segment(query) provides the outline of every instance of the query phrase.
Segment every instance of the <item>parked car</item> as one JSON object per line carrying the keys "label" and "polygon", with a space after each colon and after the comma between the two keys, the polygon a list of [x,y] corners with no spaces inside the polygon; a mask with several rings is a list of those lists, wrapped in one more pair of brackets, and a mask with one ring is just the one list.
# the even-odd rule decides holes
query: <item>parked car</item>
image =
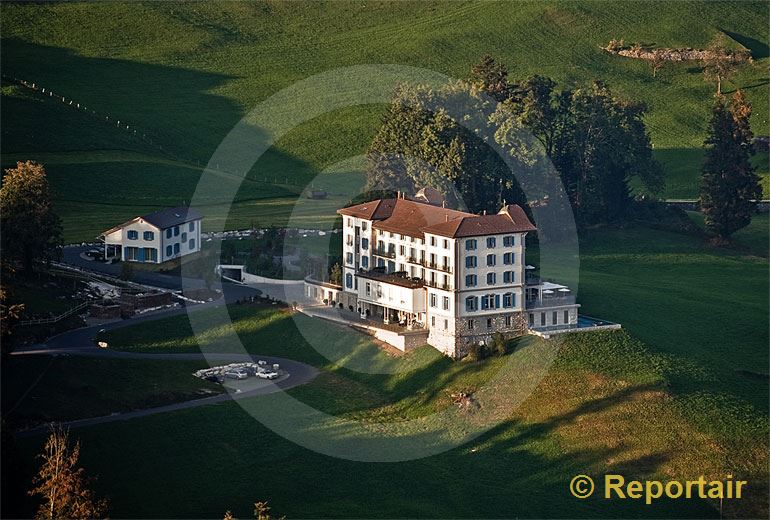
{"label": "parked car", "polygon": [[279,375],[277,372],[270,370],[266,370],[257,373],[257,377],[264,379],[268,379],[271,380],[275,379],[279,377]]}
{"label": "parked car", "polygon": [[220,375],[210,375],[203,378],[206,380],[212,382],[218,383],[220,384],[224,382],[224,378]]}
{"label": "parked car", "polygon": [[241,369],[247,371],[248,375],[253,376],[257,374],[257,367],[255,366],[248,365],[241,368]]}
{"label": "parked car", "polygon": [[86,250],[85,255],[88,257],[97,260],[103,260],[104,258],[104,252],[98,249],[91,249],[87,251]]}
{"label": "parked car", "polygon": [[248,372],[242,368],[235,368],[237,369],[232,369],[225,373],[225,377],[232,379],[240,380],[247,379],[249,376]]}

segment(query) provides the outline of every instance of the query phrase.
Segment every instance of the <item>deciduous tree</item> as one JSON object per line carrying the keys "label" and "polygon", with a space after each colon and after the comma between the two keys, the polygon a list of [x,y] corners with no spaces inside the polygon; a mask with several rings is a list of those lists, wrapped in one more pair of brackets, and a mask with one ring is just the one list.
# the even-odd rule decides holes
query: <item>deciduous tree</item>
{"label": "deciduous tree", "polygon": [[330,268],[329,277],[330,282],[334,284],[341,285],[342,281],[342,271],[341,267],[337,262]]}
{"label": "deciduous tree", "polygon": [[663,49],[656,49],[652,52],[652,56],[649,62],[652,72],[654,79],[656,76],[658,71],[659,71],[663,68],[665,64],[665,60],[664,53]]}
{"label": "deciduous tree", "polygon": [[703,62],[703,67],[704,75],[708,81],[715,81],[717,88],[716,92],[718,96],[722,94],[722,82],[730,78],[736,71],[740,64],[750,60],[750,54],[745,51],[738,51],[727,48],[727,39],[724,33],[719,32],[711,41],[707,49],[707,55]]}
{"label": "deciduous tree", "polygon": [[55,257],[62,243],[61,236],[61,226],[59,218],[53,210],[51,194],[44,167],[37,163],[29,161],[17,163],[16,167],[7,169],[2,180],[3,185],[0,189],[0,227],[2,234],[0,240],[5,261],[21,264],[27,274],[31,271],[36,260],[49,260]]}
{"label": "deciduous tree", "polygon": [[[517,128],[516,121],[531,131],[540,142],[557,172],[576,214],[579,223],[584,225],[623,219],[631,201],[629,183],[632,177],[638,178],[644,190],[651,194],[661,192],[663,185],[663,171],[652,155],[652,146],[644,124],[645,105],[615,96],[606,84],[597,81],[587,88],[557,90],[554,81],[535,75],[522,83],[522,98],[520,103],[506,103],[508,110],[498,114],[494,121],[498,126],[497,134],[500,138],[502,128],[509,127]],[[513,153],[519,153],[522,148],[514,143],[506,143]]]}
{"label": "deciduous tree", "polygon": [[[464,204],[471,212],[497,211],[504,201],[525,205],[527,200],[555,195],[554,183],[562,182],[580,223],[586,225],[623,219],[631,202],[629,181],[635,176],[649,195],[659,193],[663,186],[662,168],[652,157],[652,147],[644,122],[645,104],[627,100],[613,94],[607,85],[597,81],[587,88],[557,90],[554,80],[536,75],[518,86],[516,95],[499,102],[484,93],[484,81],[477,79],[471,84],[460,81],[437,88],[400,86],[368,153],[367,184],[368,189],[398,189],[409,191],[425,186],[432,186],[442,191],[451,205],[459,208]],[[485,60],[484,70],[498,69]],[[521,187],[525,178],[528,193],[526,198]],[[476,71],[474,77],[489,77]]]}
{"label": "deciduous tree", "polygon": [[496,60],[490,54],[485,54],[476,65],[473,66],[471,72],[471,81],[473,85],[482,90],[499,102],[507,99],[511,97],[514,91],[514,87],[509,83],[507,67],[503,64]]}
{"label": "deciduous tree", "polygon": [[46,441],[43,453],[39,456],[43,459],[43,464],[34,480],[35,487],[29,491],[29,495],[41,497],[42,501],[36,513],[36,520],[69,519],[88,519],[101,518],[106,513],[107,505],[105,500],[96,498],[88,486],[89,482],[83,469],[78,466],[81,443],[77,442],[72,448],[69,444],[69,433],[60,427],[55,427]]}
{"label": "deciduous tree", "polygon": [[9,296],[7,288],[0,286],[0,340],[4,345],[8,337],[11,333],[11,328],[16,321],[20,318],[25,306],[23,303],[11,303],[9,300]]}
{"label": "deciduous tree", "polygon": [[[501,155],[494,150],[495,127],[490,126],[490,118],[497,108],[497,102],[468,83],[460,81],[437,88],[403,85],[398,89],[368,152],[367,171],[367,190],[400,190],[414,193],[419,188],[431,186],[440,190],[453,207],[464,207],[473,212],[498,211],[504,199],[512,203],[524,203],[525,199],[514,174]],[[515,163],[523,152],[510,157]]]}

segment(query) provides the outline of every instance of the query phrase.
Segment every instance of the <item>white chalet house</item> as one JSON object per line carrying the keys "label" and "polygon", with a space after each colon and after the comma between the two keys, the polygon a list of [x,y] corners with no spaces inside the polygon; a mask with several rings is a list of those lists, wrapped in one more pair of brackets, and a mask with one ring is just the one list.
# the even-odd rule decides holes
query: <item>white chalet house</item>
{"label": "white chalet house", "polygon": [[142,216],[136,217],[104,232],[101,236],[104,240],[105,258],[119,258],[124,261],[160,263],[200,251],[201,247],[201,227],[203,216],[198,210],[184,206],[162,210]]}
{"label": "white chalet house", "polygon": [[472,343],[488,342],[494,332],[509,333],[524,330],[577,328],[579,306],[567,286],[543,281],[529,274],[525,258],[525,236],[536,229],[519,205],[505,205],[494,215],[478,215],[446,208],[432,190],[426,194],[426,189],[413,198],[382,199],[339,209],[343,219],[343,267],[342,286],[336,292],[307,285],[307,297],[319,299],[326,294],[342,306],[352,307],[369,321],[378,322],[387,327],[400,326],[406,331],[425,330],[427,343],[451,357],[463,357]]}

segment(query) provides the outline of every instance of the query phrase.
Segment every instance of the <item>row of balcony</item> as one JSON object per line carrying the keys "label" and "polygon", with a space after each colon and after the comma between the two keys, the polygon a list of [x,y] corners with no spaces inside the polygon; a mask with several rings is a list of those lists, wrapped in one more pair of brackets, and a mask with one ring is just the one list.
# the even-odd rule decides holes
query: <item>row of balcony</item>
{"label": "row of balcony", "polygon": [[451,290],[451,286],[450,284],[446,284],[440,283],[436,281],[427,280],[423,280],[424,285],[434,288],[444,290]]}
{"label": "row of balcony", "polygon": [[[406,258],[407,263],[418,265],[431,269],[438,270],[448,273],[452,273],[452,269],[451,266],[434,262],[430,262],[425,259],[410,256]],[[395,259],[396,255],[395,251],[392,251],[380,249],[373,250],[374,255],[386,258]]]}

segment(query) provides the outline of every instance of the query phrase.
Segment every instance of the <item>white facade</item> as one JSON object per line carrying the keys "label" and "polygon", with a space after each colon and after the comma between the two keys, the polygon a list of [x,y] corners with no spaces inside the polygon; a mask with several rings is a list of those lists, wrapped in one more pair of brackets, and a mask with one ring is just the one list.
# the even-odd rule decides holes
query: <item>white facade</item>
{"label": "white facade", "polygon": [[163,229],[161,235],[161,240],[162,262],[197,252],[201,250],[201,229],[202,219],[199,219]]}
{"label": "white facade", "polygon": [[[143,217],[137,217],[129,221],[107,231],[103,234],[106,257],[118,257],[123,261],[128,261],[152,263],[161,263],[190,254],[201,251],[201,233],[202,217],[175,223],[167,226],[160,226],[152,223]],[[110,250],[115,253],[109,255]]]}
{"label": "white facade", "polygon": [[495,215],[473,215],[401,197],[365,203],[342,209],[343,255],[342,292],[356,298],[356,310],[364,316],[403,326],[410,330],[419,329],[428,331],[428,343],[450,356],[461,357],[472,343],[488,343],[493,333],[516,334],[529,327],[534,330],[572,328],[578,323],[577,304],[568,288],[527,276],[525,235],[535,229],[520,206],[506,205]]}
{"label": "white facade", "polygon": [[[551,301],[545,293],[527,290],[525,237],[532,226],[514,225],[505,220],[505,208],[496,216],[463,214],[433,207],[430,215],[435,221],[437,213],[446,212],[445,221],[429,222],[417,232],[411,221],[362,215],[365,205],[360,205],[343,211],[343,271],[342,290],[357,297],[357,310],[373,318],[381,317],[386,322],[427,329],[429,343],[448,355],[461,356],[469,343],[488,341],[494,332],[512,332],[529,323],[534,328],[541,328],[541,314],[546,313],[543,327],[569,326],[577,323],[577,303],[559,293],[553,308],[548,306]],[[458,219],[466,219],[470,225],[459,232]],[[539,307],[530,317],[527,307],[529,301]],[[475,235],[468,232],[476,224],[481,232]],[[417,204],[413,200],[403,204]]]}

